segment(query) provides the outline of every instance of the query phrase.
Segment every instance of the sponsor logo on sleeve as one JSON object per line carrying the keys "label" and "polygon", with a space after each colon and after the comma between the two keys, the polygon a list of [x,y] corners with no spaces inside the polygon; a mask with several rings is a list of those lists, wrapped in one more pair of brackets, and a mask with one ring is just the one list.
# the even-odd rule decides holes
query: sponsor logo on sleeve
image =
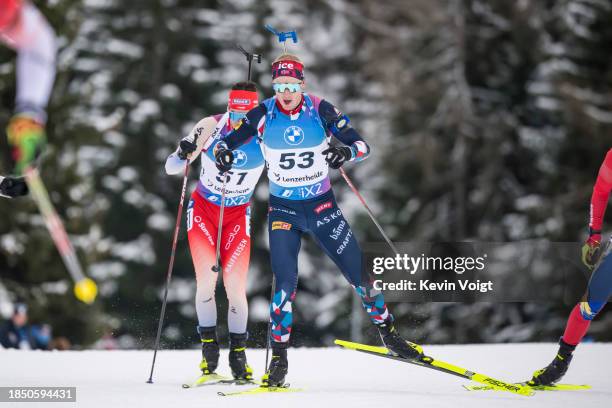
{"label": "sponsor logo on sleeve", "polygon": [[292,224],[286,222],[280,221],[273,221],[272,224],[272,231],[277,230],[290,230],[292,226]]}

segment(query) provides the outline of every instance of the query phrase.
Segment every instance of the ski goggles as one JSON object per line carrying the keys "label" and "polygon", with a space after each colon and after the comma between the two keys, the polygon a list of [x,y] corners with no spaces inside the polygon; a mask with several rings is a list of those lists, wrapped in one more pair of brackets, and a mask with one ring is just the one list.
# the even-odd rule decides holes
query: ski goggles
{"label": "ski goggles", "polygon": [[287,90],[292,93],[293,93],[297,92],[301,90],[301,83],[274,83],[273,85],[273,89],[275,92],[282,93],[286,91]]}
{"label": "ski goggles", "polygon": [[237,122],[241,120],[246,117],[247,112],[240,112],[230,111],[229,114],[230,121],[235,122]]}

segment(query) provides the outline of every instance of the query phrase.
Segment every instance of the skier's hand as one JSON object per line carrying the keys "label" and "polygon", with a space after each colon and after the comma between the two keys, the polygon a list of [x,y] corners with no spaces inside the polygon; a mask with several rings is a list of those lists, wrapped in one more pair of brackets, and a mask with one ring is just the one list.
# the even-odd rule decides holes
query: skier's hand
{"label": "skier's hand", "polygon": [[216,161],[216,166],[219,171],[223,173],[231,170],[234,160],[234,156],[232,151],[224,147],[220,147],[215,150],[214,154]]}
{"label": "skier's hand", "polygon": [[185,138],[181,140],[179,144],[178,157],[182,160],[190,159],[191,158],[191,154],[196,150],[197,146],[195,143],[190,140],[186,138]]}
{"label": "skier's hand", "polygon": [[337,147],[330,147],[322,152],[326,156],[325,158],[330,168],[335,169],[340,168],[344,163],[352,158],[353,153],[351,148],[347,146],[339,146]]}
{"label": "skier's hand", "polygon": [[9,122],[7,130],[8,141],[12,148],[12,154],[15,164],[14,171],[16,175],[21,175],[25,169],[40,155],[46,143],[46,135],[44,126],[28,114],[22,113],[13,116]]}
{"label": "skier's hand", "polygon": [[591,234],[588,239],[585,243],[582,248],[582,261],[589,269],[593,269],[594,266],[599,256],[600,248],[601,234]]}
{"label": "skier's hand", "polygon": [[0,196],[5,196],[11,198],[20,196],[27,195],[29,190],[24,178],[5,177],[5,178],[0,177]]}

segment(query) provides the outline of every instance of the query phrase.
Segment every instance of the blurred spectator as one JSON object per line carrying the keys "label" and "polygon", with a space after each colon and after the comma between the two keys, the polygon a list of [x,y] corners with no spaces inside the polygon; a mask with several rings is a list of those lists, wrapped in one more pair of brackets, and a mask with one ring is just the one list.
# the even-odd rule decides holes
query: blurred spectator
{"label": "blurred spectator", "polygon": [[48,325],[28,325],[27,305],[23,303],[16,303],[13,314],[10,320],[4,323],[0,330],[0,344],[5,348],[11,348],[27,350],[47,350],[51,337],[51,327]]}
{"label": "blurred spectator", "polygon": [[59,337],[53,338],[50,344],[49,349],[52,350],[56,350],[61,351],[70,350],[72,346],[70,341],[65,337],[61,336]]}
{"label": "blurred spectator", "polygon": [[103,336],[95,343],[94,342],[93,348],[99,350],[115,350],[119,348],[119,345],[117,340],[114,336],[111,330],[105,332]]}

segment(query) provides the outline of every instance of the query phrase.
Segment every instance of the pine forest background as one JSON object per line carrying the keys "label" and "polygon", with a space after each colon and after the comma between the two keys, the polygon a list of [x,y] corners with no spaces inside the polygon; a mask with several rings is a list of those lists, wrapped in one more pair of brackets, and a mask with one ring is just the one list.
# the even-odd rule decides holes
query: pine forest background
{"label": "pine forest background", "polygon": [[[90,275],[99,282],[100,298],[91,308],[75,301],[66,272],[31,199],[0,200],[0,315],[8,317],[11,302],[21,298],[29,304],[32,321],[52,323],[54,335],[67,337],[76,347],[91,347],[102,337],[111,335],[125,349],[153,346],[182,179],[164,174],[164,159],[201,117],[224,111],[229,86],[246,76],[246,60],[234,47],[235,42],[264,55],[263,64],[255,65],[253,77],[265,97],[272,95],[269,64],[282,49],[263,26],[298,30],[299,44],[288,47],[305,59],[308,90],[338,105],[372,146],[372,155],[364,164],[346,166],[393,241],[513,241],[535,239],[579,242],[585,239],[591,191],[599,166],[612,143],[612,2],[605,0],[441,0],[381,1],[315,0],[311,1],[251,0],[51,0],[34,2],[51,22],[59,37],[58,73],[49,110],[49,150],[43,166],[43,178]],[[424,343],[554,341],[560,334],[571,305],[536,303],[460,303],[392,304],[405,337]],[[331,261],[321,256],[314,242],[308,239],[300,259],[300,276],[293,341],[295,345],[329,345],[335,337],[373,338],[375,334],[356,307],[353,293]],[[271,278],[266,238],[267,186],[263,177],[253,199],[252,250],[249,290],[251,346],[264,343]],[[183,226],[180,236],[162,341],[164,349],[196,346],[193,269]],[[380,235],[336,171],[332,180],[340,204],[361,242],[381,242]],[[15,53],[5,48],[0,49],[0,127],[4,128],[10,116],[15,92]],[[603,312],[591,328],[591,339],[612,341],[612,314]],[[226,301],[222,284],[217,289],[221,333],[225,332]],[[198,171],[194,166],[189,187],[194,188]]]}

